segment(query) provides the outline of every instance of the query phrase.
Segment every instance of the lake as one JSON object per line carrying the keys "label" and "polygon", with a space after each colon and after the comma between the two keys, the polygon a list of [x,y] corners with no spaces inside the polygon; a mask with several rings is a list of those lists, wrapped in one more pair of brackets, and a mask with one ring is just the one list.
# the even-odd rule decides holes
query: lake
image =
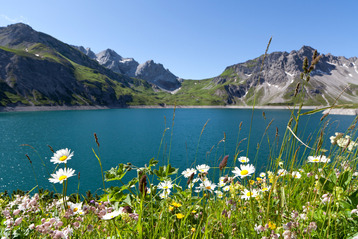
{"label": "lake", "polygon": [[[152,158],[158,159],[160,165],[165,165],[168,161],[181,172],[194,163],[196,165],[204,163],[217,167],[219,156],[229,155],[229,165],[234,156],[237,142],[249,136],[250,124],[253,110],[243,109],[176,109],[174,122],[174,109],[111,109],[102,110],[58,111],[0,113],[0,130],[1,134],[0,143],[0,191],[20,189],[26,191],[36,186],[36,181],[30,164],[25,155],[29,154],[41,188],[54,189],[48,181],[48,170],[51,174],[56,167],[49,161],[53,154],[47,145],[52,146],[54,150],[68,148],[74,151],[74,156],[68,163],[68,167],[80,172],[80,193],[90,190],[94,193],[102,184],[99,164],[92,151],[99,152],[93,136],[94,132],[98,135],[100,146],[99,150],[104,171],[121,163],[130,162],[135,165],[142,167]],[[277,126],[282,139],[291,112],[287,110],[267,110],[255,109],[253,116],[253,122],[248,156],[253,162],[256,152],[256,145],[260,142],[269,121],[274,120],[269,129],[270,138],[273,142]],[[304,116],[300,126],[302,130],[297,134],[304,139],[310,133],[314,133],[320,126],[321,113],[308,116]],[[345,132],[356,116],[343,116],[331,115],[327,117],[332,136],[337,131]],[[265,169],[265,163],[269,157],[266,137],[263,141],[255,163],[259,171]],[[69,193],[76,192],[78,184],[78,177],[71,177],[69,181]],[[240,145],[240,156],[246,156],[248,140],[244,140]],[[202,134],[200,133],[207,121],[207,124]],[[61,185],[56,185],[58,190],[62,189]],[[135,174],[131,172],[127,180]],[[264,110],[266,119],[261,116]],[[46,169],[42,164],[41,158],[46,165]],[[238,129],[242,121],[241,131]]]}

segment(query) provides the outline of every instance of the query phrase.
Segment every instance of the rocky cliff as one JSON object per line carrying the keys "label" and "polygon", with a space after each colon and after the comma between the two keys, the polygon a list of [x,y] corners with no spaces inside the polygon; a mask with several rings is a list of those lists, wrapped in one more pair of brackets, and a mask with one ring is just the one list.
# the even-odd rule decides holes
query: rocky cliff
{"label": "rocky cliff", "polygon": [[[263,56],[257,58],[246,62],[227,67],[221,75],[213,79],[213,83],[225,85],[224,90],[218,90],[215,94],[227,94],[227,104],[247,104],[255,91],[258,98],[258,104],[281,104],[290,103],[297,83],[300,82],[300,75],[302,71],[303,61],[306,56],[311,63],[314,49],[308,46],[303,46],[300,50],[288,52],[275,52],[268,54],[263,62]],[[306,100],[309,104],[324,105],[330,105],[339,96],[339,102],[347,103],[358,102],[358,61],[357,57],[348,58],[334,56],[330,54],[321,54],[321,58],[315,68],[312,72],[310,81],[305,86],[306,96]]]}
{"label": "rocky cliff", "polygon": [[179,78],[173,74],[161,64],[156,63],[152,60],[147,61],[142,64],[140,64],[132,58],[124,58],[117,53],[113,49],[108,49],[94,55],[94,53],[88,48],[81,47],[75,47],[88,56],[98,61],[98,63],[115,72],[132,77],[145,80],[146,81],[165,90],[171,91],[175,90],[179,88],[181,84]]}

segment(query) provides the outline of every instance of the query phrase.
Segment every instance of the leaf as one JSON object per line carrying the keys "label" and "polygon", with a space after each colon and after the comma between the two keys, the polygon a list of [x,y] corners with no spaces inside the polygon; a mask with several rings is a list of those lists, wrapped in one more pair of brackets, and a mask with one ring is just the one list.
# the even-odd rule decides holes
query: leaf
{"label": "leaf", "polygon": [[349,185],[352,178],[352,174],[351,171],[346,171],[340,175],[338,181],[338,186],[342,187],[342,189],[343,187],[345,191]]}
{"label": "leaf", "polygon": [[150,159],[149,163],[149,167],[155,166],[159,161],[154,159],[153,157],[152,159]]}
{"label": "leaf", "polygon": [[125,169],[123,164],[119,164],[116,168],[112,168],[109,170],[105,172],[105,181],[111,181],[120,180],[124,177],[127,172],[127,169]]}
{"label": "leaf", "polygon": [[319,180],[322,185],[323,189],[323,190],[327,191],[331,193],[333,193],[333,192],[335,185],[334,183],[327,179],[322,177],[320,177]]}
{"label": "leaf", "polygon": [[178,169],[173,167],[169,164],[167,166],[163,166],[158,169],[160,170],[153,170],[154,174],[158,176],[159,178],[163,178],[168,176],[171,175],[176,174],[178,173]]}
{"label": "leaf", "polygon": [[352,203],[355,208],[358,204],[358,190],[356,190],[356,191],[352,193],[349,197],[349,198],[352,202]]}

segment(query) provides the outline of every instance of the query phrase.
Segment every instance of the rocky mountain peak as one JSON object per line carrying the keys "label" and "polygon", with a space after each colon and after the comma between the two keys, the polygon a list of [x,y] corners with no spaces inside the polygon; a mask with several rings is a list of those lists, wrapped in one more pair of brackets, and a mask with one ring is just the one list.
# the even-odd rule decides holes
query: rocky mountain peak
{"label": "rocky mountain peak", "polygon": [[161,64],[156,63],[152,60],[149,60],[144,63],[139,65],[136,70],[135,74],[137,78],[143,79],[156,85],[164,89],[172,91],[180,87],[180,83],[177,77],[173,74]]}
{"label": "rocky mountain peak", "polygon": [[86,55],[92,59],[96,59],[97,58],[96,55],[89,47],[85,48],[82,46],[76,47],[78,46],[71,46],[79,50]]}

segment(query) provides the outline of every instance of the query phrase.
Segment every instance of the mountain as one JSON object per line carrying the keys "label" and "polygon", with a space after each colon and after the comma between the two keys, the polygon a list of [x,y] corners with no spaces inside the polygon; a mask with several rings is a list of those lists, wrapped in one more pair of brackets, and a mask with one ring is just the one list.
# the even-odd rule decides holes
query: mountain
{"label": "mountain", "polygon": [[[256,95],[256,103],[260,105],[269,105],[292,104],[294,92],[298,82],[301,82],[300,77],[305,56],[311,63],[314,49],[308,46],[303,46],[300,50],[288,52],[275,52],[268,54],[263,62],[263,56],[238,64],[227,67],[221,75],[212,79],[212,83],[223,87],[216,90],[214,94],[227,96],[226,103],[243,105],[253,103],[254,92]],[[358,57],[353,57],[348,59],[342,56],[338,57],[330,54],[321,54],[321,57],[311,74],[311,78],[304,87],[306,97],[304,102],[308,105],[328,105],[333,104],[339,95],[338,102],[343,103],[347,103],[358,102]]]}
{"label": "mountain", "polygon": [[[20,23],[0,28],[0,83],[1,87],[0,96],[0,106],[37,105],[101,105],[119,107],[124,107],[132,102],[141,102],[141,91],[153,91],[152,86],[144,81],[134,79],[124,75],[118,74],[101,65],[96,61],[91,59],[76,49],[46,34],[33,30],[30,26]],[[139,86],[141,90],[137,89]]]}
{"label": "mountain", "polygon": [[[135,105],[231,105],[245,106],[250,105],[291,105],[303,101],[304,105],[327,106],[334,104],[350,104],[358,102],[358,57],[346,58],[342,56],[334,56],[330,54],[320,54],[320,59],[311,73],[310,81],[303,81],[300,76],[303,70],[302,66],[305,58],[311,63],[314,49],[306,45],[297,51],[285,52],[275,52],[241,63],[229,66],[218,76],[201,80],[180,80],[162,65],[150,60],[141,64],[130,58],[124,58],[111,49],[106,50],[96,54],[88,48],[72,46],[60,41],[49,35],[33,30],[30,26],[20,23],[0,28],[0,109],[4,107],[27,106],[60,106],[64,105],[73,106],[92,106],[125,107]],[[304,93],[301,98],[295,97],[295,91]]]}
{"label": "mountain", "polygon": [[179,78],[173,74],[161,64],[156,63],[152,60],[149,60],[142,64],[140,64],[132,58],[124,58],[117,53],[113,49],[108,49],[96,54],[89,50],[91,49],[80,46],[76,48],[91,58],[97,60],[99,64],[115,72],[126,75],[132,77],[145,80],[165,90],[171,91],[175,90],[179,88],[181,84]]}

